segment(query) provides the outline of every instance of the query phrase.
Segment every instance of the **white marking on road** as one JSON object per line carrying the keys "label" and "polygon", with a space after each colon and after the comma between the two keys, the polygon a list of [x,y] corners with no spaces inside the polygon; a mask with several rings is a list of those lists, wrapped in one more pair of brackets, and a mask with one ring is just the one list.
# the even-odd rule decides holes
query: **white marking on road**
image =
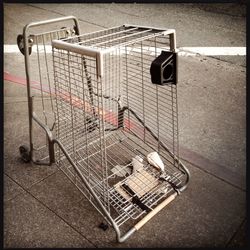
{"label": "white marking on road", "polygon": [[[4,45],[4,53],[20,53],[20,51],[17,45]],[[44,45],[39,45],[38,48],[39,52],[43,52],[44,51],[44,47],[45,47],[46,53],[52,53],[52,47],[51,45],[47,45],[43,46]],[[36,53],[37,51],[37,47],[35,44],[32,49],[32,51]]]}
{"label": "white marking on road", "polygon": [[209,56],[234,56],[238,55],[241,56],[245,56],[246,54],[246,47],[182,47],[178,48],[180,52],[181,53],[185,54],[186,53],[191,55],[192,54],[197,54]]}
{"label": "white marking on road", "polygon": [[[194,56],[198,55],[213,56],[246,56],[246,47],[179,47],[178,49],[177,47],[178,55],[181,56]],[[4,53],[20,53],[19,49],[17,45],[4,45]],[[126,47],[126,51],[129,53],[134,52],[140,52],[140,48],[130,47]],[[155,53],[155,48],[153,47],[143,47],[143,49],[146,53],[147,50],[151,54]],[[46,54],[47,53],[52,53],[52,47],[49,45],[45,45]],[[44,46],[39,44],[38,49],[40,53],[44,52]],[[35,44],[34,47],[32,51],[35,53],[37,52],[37,47]],[[125,54],[125,48],[120,48]],[[159,52],[160,54],[161,49],[157,48],[157,52]],[[165,49],[170,49],[169,48],[165,47],[167,48],[162,48]]]}

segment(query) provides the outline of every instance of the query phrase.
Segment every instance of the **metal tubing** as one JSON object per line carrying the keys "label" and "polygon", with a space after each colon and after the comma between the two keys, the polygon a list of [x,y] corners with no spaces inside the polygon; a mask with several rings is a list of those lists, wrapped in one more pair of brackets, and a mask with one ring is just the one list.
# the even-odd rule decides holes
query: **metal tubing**
{"label": "metal tubing", "polygon": [[[180,165],[184,171],[186,173],[187,177],[185,184],[180,188],[176,188],[181,192],[183,192],[187,187],[190,177],[190,173],[189,171],[181,161],[175,157],[175,156],[168,148],[164,143],[160,141],[158,137],[154,134],[152,130],[146,126],[140,118],[133,110],[126,106],[120,111],[123,113],[122,117],[124,117],[124,113],[126,110],[130,111],[131,114],[135,116],[135,117],[144,127],[158,142],[159,140],[159,144],[173,157],[176,162],[180,164]],[[123,124],[123,122],[120,123]]]}
{"label": "metal tubing", "polygon": [[44,124],[38,117],[35,112],[32,112],[32,117],[38,124],[39,125],[44,129],[47,135],[49,140],[52,141],[53,137],[52,133],[49,128],[49,127]]}
{"label": "metal tubing", "polygon": [[[187,176],[186,183],[178,190],[181,192],[183,192],[187,187],[188,183],[190,179],[190,173],[189,171],[182,162],[178,159],[178,161],[184,171],[186,172]],[[174,29],[172,34],[170,34],[170,49],[174,52],[176,52],[176,33]],[[176,82],[178,82],[178,71],[176,71]],[[177,53],[176,60],[176,64],[178,68],[178,55]]]}
{"label": "metal tubing", "polygon": [[[187,176],[185,184],[175,192],[166,198],[161,203],[157,205],[134,226],[128,230],[125,234],[121,236],[120,228],[121,224],[117,219],[113,219],[109,211],[109,207],[105,206],[106,198],[109,202],[109,196],[103,197],[104,203],[103,203],[98,195],[103,195],[103,190],[105,190],[106,186],[102,186],[107,179],[107,176],[101,176],[103,182],[99,183],[93,183],[96,181],[88,178],[81,169],[81,163],[73,161],[75,156],[74,153],[80,153],[75,151],[72,156],[71,152],[66,149],[67,144],[61,143],[61,138],[56,139],[51,137],[51,143],[49,147],[50,152],[53,148],[55,143],[58,145],[74,170],[75,174],[74,175],[75,179],[78,176],[80,180],[96,203],[94,206],[99,207],[102,215],[105,219],[111,223],[116,233],[117,241],[119,242],[123,242],[135,232],[139,230],[141,227],[170,202],[181,192],[186,189],[190,177],[190,173],[174,154],[175,151],[171,151],[167,146],[160,141],[159,132],[159,127],[158,130],[158,137],[145,123],[145,121],[140,118],[128,105],[122,108],[118,103],[118,128],[122,127],[124,119],[124,112],[128,109],[128,113],[134,116],[152,136],[170,155],[179,165],[181,169],[179,169],[182,174],[186,173]],[[52,44],[57,48],[67,49],[67,50],[96,58],[97,67],[97,76],[102,76],[103,68],[103,54],[116,49],[115,45],[111,48],[100,50],[95,49],[79,45],[71,44],[61,41],[53,41]],[[170,49],[174,52],[176,48],[175,31],[173,30],[160,30],[161,34],[166,34],[170,36]],[[105,98],[103,92],[99,93],[97,87],[97,94],[94,93],[92,87],[88,86],[89,88],[90,96],[95,95]],[[102,121],[102,136],[100,133],[100,140],[105,140],[103,117],[99,119],[99,127],[101,127],[100,121]],[[105,160],[103,165],[103,158],[101,158],[100,166],[104,167],[107,163],[106,148],[106,140],[104,143],[104,148]],[[103,99],[98,101],[98,110],[104,110]],[[87,158],[92,157],[94,162],[97,152],[93,152],[90,154],[87,153]],[[89,78],[86,72],[87,85],[91,85],[91,78]],[[133,41],[137,42],[143,38],[139,38]],[[124,43],[120,43],[119,47],[127,43],[127,41]],[[173,106],[174,100],[173,95],[171,100]],[[103,157],[103,150],[101,150],[101,157]],[[161,199],[152,204],[152,207]],[[155,36],[150,34],[147,38]],[[88,170],[92,166],[88,164]],[[176,174],[173,178],[179,178]],[[140,73],[144,73],[142,68]],[[96,188],[100,186],[100,191]],[[172,117],[173,121],[175,118],[173,115]],[[164,197],[166,197],[166,193],[164,193]],[[112,40],[118,40],[118,38]],[[143,51],[141,46],[141,52]],[[79,81],[81,85],[83,83]],[[143,56],[142,52],[141,57]],[[142,80],[144,80],[143,76]],[[127,60],[126,65],[127,67]],[[72,112],[71,117],[72,119]],[[74,145],[74,138],[73,143]]]}
{"label": "metal tubing", "polygon": [[52,46],[58,49],[62,49],[66,50],[86,56],[92,57],[96,59],[96,66],[97,76],[101,77],[103,74],[103,54],[100,50],[92,48],[86,47],[88,46],[83,46],[81,45],[68,43],[64,41],[53,40],[52,42]]}
{"label": "metal tubing", "polygon": [[98,53],[100,53],[99,50],[80,45],[68,43],[64,41],[57,40],[53,40],[52,42],[52,46],[58,49],[62,49],[71,51],[72,52],[84,55],[91,57],[96,58]]}
{"label": "metal tubing", "polygon": [[35,26],[39,26],[43,25],[50,24],[63,21],[69,20],[73,20],[75,23],[76,27],[79,27],[79,24],[77,18],[73,16],[66,16],[68,17],[63,17],[51,19],[42,21],[34,22],[27,24],[24,28],[24,32],[28,30],[30,28]]}
{"label": "metal tubing", "polygon": [[182,187],[178,189],[181,193],[182,192],[187,188],[190,178],[191,177],[190,172],[182,162],[178,159],[178,161],[181,166],[186,173],[187,174],[187,178],[185,183]]}
{"label": "metal tubing", "polygon": [[117,235],[117,240],[119,243],[121,239],[120,235],[120,231],[118,227],[112,218],[109,213],[106,209],[101,202],[93,189],[92,189],[84,176],[73,161],[69,155],[64,147],[59,140],[55,139],[53,139],[53,143],[57,143],[60,148],[63,152],[67,159],[74,168],[80,178],[86,186],[91,194],[94,198],[107,218],[109,219],[115,230]]}
{"label": "metal tubing", "polygon": [[[115,32],[115,35],[123,33],[132,31],[137,29],[136,27],[134,28],[129,29],[125,30],[122,30],[118,32]],[[111,34],[106,34],[102,36],[98,37],[98,39],[100,39],[106,38],[112,36],[114,36],[114,33],[109,33]],[[78,42],[78,44],[80,44],[88,42],[95,40],[97,40],[97,38],[94,37],[94,38],[87,39],[81,42]],[[85,33],[84,35],[86,35]]]}
{"label": "metal tubing", "polygon": [[43,21],[28,23],[23,29],[24,48],[25,66],[26,77],[27,85],[27,90],[28,106],[29,126],[29,137],[30,151],[30,155],[33,162],[33,134],[32,136],[33,130],[33,125],[32,121],[33,117],[33,108],[31,92],[31,88],[30,81],[31,83],[30,75],[30,71],[29,50],[29,39],[28,30],[32,27],[44,25],[68,20],[73,20],[75,24],[76,28],[76,32],[79,35],[80,30],[79,23],[76,17],[72,16],[68,16],[68,17],[57,18]]}
{"label": "metal tubing", "polygon": [[[93,189],[92,189],[84,176],[75,164],[69,155],[64,147],[59,140],[55,139],[53,139],[53,143],[57,143],[60,148],[63,152],[66,157],[70,163],[74,168],[80,178],[86,186],[91,194],[94,198],[107,218],[109,219],[116,233],[116,237],[118,242],[121,243],[125,241],[128,238],[135,232],[139,230],[140,229],[135,226],[133,227],[129,230],[122,236],[121,236],[119,227],[117,225],[110,215],[110,214],[106,209],[101,202]],[[151,213],[154,211],[154,210],[147,215],[148,216],[152,218],[153,217]],[[136,225],[141,222],[141,223],[145,224],[143,222],[145,217],[140,221],[136,224]],[[161,204],[165,202],[164,200],[162,203],[158,205],[159,208]]]}
{"label": "metal tubing", "polygon": [[[43,128],[46,133],[47,139],[48,139],[49,151],[49,163],[46,164],[46,163],[43,165],[53,165],[51,164],[55,163],[55,159],[54,146],[52,141],[53,139],[53,135],[51,131],[48,126],[43,123],[38,117],[35,112],[32,112],[32,117],[37,123],[41,128]],[[33,158],[31,158],[34,163],[40,164],[42,162],[37,161]]]}
{"label": "metal tubing", "polygon": [[125,39],[125,38],[127,39],[129,37],[136,36],[136,35],[145,33],[149,31],[151,31],[151,29],[148,29],[143,31],[139,31],[136,33],[128,34],[121,37],[114,38],[107,41],[100,42],[98,43],[94,43],[94,46],[98,46],[97,45],[99,46],[103,44],[113,42],[111,41],[116,41],[121,39]]}
{"label": "metal tubing", "polygon": [[137,231],[147,222],[155,215],[159,212],[168,204],[175,199],[178,194],[175,192],[170,196],[168,197],[155,208],[150,212],[135,225],[125,234],[121,237],[118,238],[118,242],[121,243],[125,241],[128,238],[135,232]]}
{"label": "metal tubing", "polygon": [[134,233],[136,232],[136,230],[133,226],[131,229],[127,231],[128,232],[121,237],[118,237],[117,240],[119,243],[122,243],[127,239]]}
{"label": "metal tubing", "polygon": [[174,32],[175,31],[174,29],[160,28],[153,27],[149,26],[136,25],[130,24],[125,24],[122,26],[127,27],[131,27],[142,28],[155,30],[164,32],[164,35],[168,35]]}
{"label": "metal tubing", "polygon": [[90,34],[95,34],[100,33],[104,31],[108,31],[118,28],[122,27],[120,26],[116,26],[108,29],[104,29],[93,32],[86,33],[85,32],[83,36],[86,36]]}
{"label": "metal tubing", "polygon": [[170,39],[170,48],[172,52],[175,52],[176,50],[176,34],[174,29],[171,33],[170,35],[169,33]]}

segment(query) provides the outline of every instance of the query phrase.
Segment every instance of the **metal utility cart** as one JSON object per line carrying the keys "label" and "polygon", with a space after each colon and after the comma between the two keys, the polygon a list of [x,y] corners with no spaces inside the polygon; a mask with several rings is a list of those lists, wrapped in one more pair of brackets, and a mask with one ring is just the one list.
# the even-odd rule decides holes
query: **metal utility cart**
{"label": "metal utility cart", "polygon": [[[20,150],[23,159],[34,163],[50,165],[55,162],[62,171],[115,230],[118,242],[122,242],[139,229],[179,194],[186,189],[190,175],[188,170],[179,159],[178,124],[177,91],[177,60],[175,30],[138,26],[128,24],[99,31],[81,35],[77,20],[74,16],[30,24],[25,27],[23,35],[18,38],[19,47],[24,51],[25,57],[29,108],[30,142],[30,149],[21,145]],[[37,48],[38,73],[41,93],[39,97],[41,100],[43,121],[33,111],[34,102],[31,93],[31,79],[29,75],[34,69],[30,67],[29,62],[33,47]],[[70,28],[64,28],[34,35],[29,35],[27,30],[31,27],[60,22],[71,19],[75,22],[75,26]],[[46,144],[34,150],[32,132],[33,119],[45,130]],[[45,156],[38,160],[34,158],[34,153],[42,149]],[[42,69],[46,71],[45,78],[48,84],[44,84]],[[49,54],[46,49],[45,42],[48,42]],[[43,42],[39,52],[38,42]],[[43,91],[46,85],[47,91]]]}

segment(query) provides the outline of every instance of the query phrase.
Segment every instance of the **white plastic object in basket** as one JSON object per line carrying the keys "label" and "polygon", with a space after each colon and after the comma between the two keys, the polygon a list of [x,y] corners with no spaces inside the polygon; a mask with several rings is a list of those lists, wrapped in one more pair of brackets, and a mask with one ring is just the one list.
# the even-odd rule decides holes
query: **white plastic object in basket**
{"label": "white plastic object in basket", "polygon": [[156,152],[152,152],[147,155],[147,159],[149,163],[158,169],[162,172],[165,172],[165,168],[163,163],[158,153],[155,151]]}

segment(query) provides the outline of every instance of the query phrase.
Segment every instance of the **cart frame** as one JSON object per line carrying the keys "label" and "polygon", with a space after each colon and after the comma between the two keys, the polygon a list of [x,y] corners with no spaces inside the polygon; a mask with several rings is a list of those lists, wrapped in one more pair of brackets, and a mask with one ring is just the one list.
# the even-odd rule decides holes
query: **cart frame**
{"label": "cart frame", "polygon": [[[43,165],[52,165],[55,161],[55,144],[61,149],[65,156],[93,197],[100,208],[104,218],[111,223],[116,233],[117,242],[123,242],[139,229],[156,214],[179,195],[179,194],[185,190],[189,181],[190,177],[189,171],[182,162],[173,155],[175,161],[176,161],[186,174],[186,183],[180,188],[175,190],[175,192],[169,196],[144,217],[124,234],[122,235],[119,227],[111,216],[110,214],[99,199],[97,195],[90,185],[73,160],[70,156],[65,147],[58,139],[54,137],[50,128],[39,119],[33,109],[33,97],[31,94],[31,86],[30,69],[31,71],[29,56],[30,53],[29,48],[32,42],[31,38],[28,34],[30,28],[70,20],[74,21],[76,35],[80,35],[80,27],[77,18],[73,16],[69,16],[67,17],[59,18],[38,22],[33,22],[26,25],[23,30],[24,50],[25,66],[27,85],[28,108],[29,126],[29,146],[30,144],[29,155],[30,159],[34,164]],[[48,140],[49,156],[49,161],[45,162],[39,161],[39,159],[35,159],[33,153],[33,139],[32,135],[33,127],[33,120],[45,131]],[[103,53],[97,50],[90,48],[84,46],[80,49],[71,45],[70,50],[84,55],[96,58],[97,67],[96,68],[98,78],[101,78],[103,74],[103,54],[110,51],[106,49]],[[170,49],[172,52],[176,52],[176,37],[175,30],[171,29],[164,29],[166,34],[170,36]],[[58,41],[52,41],[57,47],[62,49],[69,48],[65,42],[56,40]],[[123,26],[143,28],[145,26],[139,26],[127,24]],[[166,146],[162,142],[162,146],[166,148],[169,151]],[[157,29],[152,27],[151,27],[153,29]]]}

